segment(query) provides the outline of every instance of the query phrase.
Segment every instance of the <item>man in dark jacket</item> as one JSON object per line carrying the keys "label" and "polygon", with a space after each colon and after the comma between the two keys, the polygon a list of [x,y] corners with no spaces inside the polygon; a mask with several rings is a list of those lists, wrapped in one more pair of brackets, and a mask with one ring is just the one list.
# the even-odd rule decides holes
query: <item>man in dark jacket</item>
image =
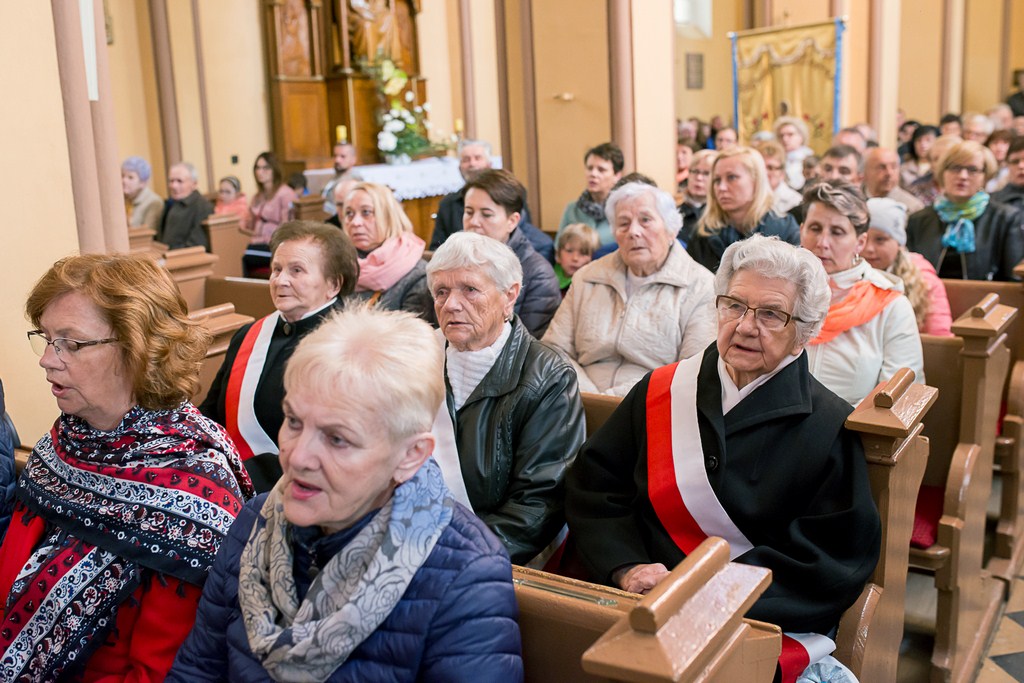
{"label": "man in dark jacket", "polygon": [[1007,163],[1010,174],[1007,185],[1002,189],[992,194],[992,199],[1020,210],[1024,208],[1024,138],[1019,137],[1011,143],[1007,155]]}
{"label": "man in dark jacket", "polygon": [[168,185],[170,197],[165,207],[156,239],[172,250],[195,246],[203,246],[209,252],[208,238],[202,226],[203,220],[213,212],[213,207],[208,200],[198,192],[198,173],[193,165],[185,162],[172,165],[168,172]]}

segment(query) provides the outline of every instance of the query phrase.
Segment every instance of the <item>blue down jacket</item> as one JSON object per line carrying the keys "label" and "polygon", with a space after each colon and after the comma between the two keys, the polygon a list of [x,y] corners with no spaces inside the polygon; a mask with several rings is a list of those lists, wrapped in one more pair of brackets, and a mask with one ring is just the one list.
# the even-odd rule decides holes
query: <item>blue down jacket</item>
{"label": "blue down jacket", "polygon": [[[459,504],[450,523],[389,618],[327,679],[332,682],[355,682],[368,683],[410,681],[518,682],[523,680],[520,639],[510,564],[502,545],[473,514]],[[244,681],[248,683],[271,680],[249,648],[237,595],[240,556],[254,524],[266,524],[259,512],[267,495],[261,495],[248,503],[231,528],[212,569],[199,606],[195,626],[182,647],[166,680],[191,683],[199,681]]]}

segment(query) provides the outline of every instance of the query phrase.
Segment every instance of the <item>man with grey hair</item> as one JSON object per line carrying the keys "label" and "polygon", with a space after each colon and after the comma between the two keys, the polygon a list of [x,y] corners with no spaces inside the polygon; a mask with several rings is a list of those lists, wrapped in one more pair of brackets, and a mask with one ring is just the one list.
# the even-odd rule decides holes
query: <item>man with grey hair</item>
{"label": "man with grey hair", "polygon": [[993,123],[986,115],[974,112],[963,115],[963,139],[977,142],[983,145],[994,129]]}
{"label": "man with grey hair", "polygon": [[913,213],[923,208],[925,203],[899,186],[900,172],[900,160],[898,154],[893,150],[881,147],[876,147],[868,150],[865,156],[864,167],[864,189],[868,198],[877,197],[886,197],[898,202],[906,207],[909,213]]}
{"label": "man with grey hair", "polygon": [[[451,235],[462,230],[465,187],[446,196],[441,200],[435,219],[435,226],[429,249],[436,250]],[[465,182],[472,180],[479,172],[492,168],[491,154],[492,150],[490,143],[482,140],[464,139],[458,144],[459,170]]]}
{"label": "man with grey hair", "polygon": [[213,207],[209,201],[198,192],[198,172],[193,164],[186,162],[181,162],[171,166],[168,172],[169,199],[161,221],[156,240],[167,245],[170,250],[202,245],[208,251],[210,246],[202,224],[206,217],[213,213]]}

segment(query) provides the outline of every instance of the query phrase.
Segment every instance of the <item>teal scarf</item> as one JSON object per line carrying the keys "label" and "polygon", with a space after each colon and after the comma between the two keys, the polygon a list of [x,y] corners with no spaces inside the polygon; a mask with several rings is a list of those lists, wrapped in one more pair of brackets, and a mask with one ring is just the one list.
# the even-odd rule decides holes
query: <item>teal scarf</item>
{"label": "teal scarf", "polygon": [[954,204],[943,195],[936,199],[934,207],[940,218],[948,226],[942,238],[942,247],[955,249],[959,253],[972,253],[976,251],[975,240],[975,226],[973,221],[984,213],[988,205],[990,197],[988,193],[982,190],[973,195],[968,201],[962,204]]}

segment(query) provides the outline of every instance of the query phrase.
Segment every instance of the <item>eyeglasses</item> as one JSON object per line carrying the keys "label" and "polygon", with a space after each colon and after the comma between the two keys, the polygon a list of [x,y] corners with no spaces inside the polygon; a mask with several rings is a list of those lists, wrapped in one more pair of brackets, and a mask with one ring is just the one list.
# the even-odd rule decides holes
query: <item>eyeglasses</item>
{"label": "eyeglasses", "polygon": [[793,320],[800,322],[807,322],[781,310],[766,308],[754,308],[741,301],[726,295],[717,295],[716,300],[716,306],[720,320],[729,321],[741,320],[748,311],[753,311],[755,323],[762,329],[773,332],[782,330]]}
{"label": "eyeglasses", "polygon": [[978,175],[984,173],[984,169],[973,166],[957,165],[950,165],[945,170],[956,175],[966,171],[970,175]]}
{"label": "eyeglasses", "polygon": [[115,338],[83,341],[66,338],[58,338],[51,341],[39,329],[26,333],[33,351],[40,357],[44,355],[47,347],[52,345],[58,357],[66,358],[65,353],[72,355],[85,347],[114,343],[119,341]]}

